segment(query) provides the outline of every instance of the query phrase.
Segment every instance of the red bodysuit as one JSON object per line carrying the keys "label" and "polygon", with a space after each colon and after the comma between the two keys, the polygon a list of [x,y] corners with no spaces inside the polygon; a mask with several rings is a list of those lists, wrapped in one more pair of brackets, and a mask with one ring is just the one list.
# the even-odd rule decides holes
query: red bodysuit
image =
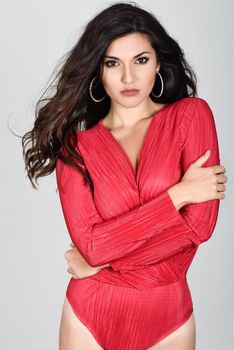
{"label": "red bodysuit", "polygon": [[105,350],[145,350],[157,343],[187,321],[193,311],[193,305],[186,277],[187,271],[200,244],[209,239],[216,225],[220,201],[217,199],[199,203],[188,204],[177,211],[166,189],[180,181],[188,166],[210,148],[211,154],[204,166],[220,164],[218,142],[214,118],[208,103],[200,97],[187,97],[167,105],[161,110],[155,113],[146,132],[139,156],[137,171],[133,166],[124,150],[110,131],[100,121],[89,129],[78,131],[78,147],[94,184],[94,199],[88,185],[83,182],[83,178],[77,170],[58,161],[56,168],[57,183],[60,166],[63,166],[60,179],[61,185],[58,189],[63,212],[69,234],[75,246],[90,265],[97,266],[108,263],[112,265],[92,276],[80,279],[71,278],[67,288],[66,295],[76,315],[89,330]]}

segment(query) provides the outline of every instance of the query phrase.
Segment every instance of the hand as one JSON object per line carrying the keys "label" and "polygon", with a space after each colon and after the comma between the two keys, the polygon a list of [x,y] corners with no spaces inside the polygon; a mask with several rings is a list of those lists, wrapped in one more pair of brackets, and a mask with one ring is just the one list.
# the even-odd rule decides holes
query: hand
{"label": "hand", "polygon": [[226,190],[226,186],[224,184],[228,180],[227,176],[223,175],[227,170],[221,165],[216,165],[205,167],[201,166],[206,162],[210,155],[205,153],[189,166],[184,175],[180,183],[183,184],[183,189],[186,193],[188,202],[191,203],[198,203],[210,200],[217,199],[221,199],[225,198],[224,191]]}
{"label": "hand", "polygon": [[89,265],[80,253],[76,248],[73,243],[70,243],[71,249],[65,252],[64,256],[68,262],[69,268],[68,266],[67,271],[74,277],[72,278],[78,279],[83,278],[94,275],[105,267],[110,266],[109,264],[99,266],[95,267]]}

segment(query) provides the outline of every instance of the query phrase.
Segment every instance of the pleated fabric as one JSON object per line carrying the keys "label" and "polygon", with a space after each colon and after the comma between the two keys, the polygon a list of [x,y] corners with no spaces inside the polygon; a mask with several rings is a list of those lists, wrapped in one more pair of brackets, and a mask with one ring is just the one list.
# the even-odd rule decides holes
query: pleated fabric
{"label": "pleated fabric", "polygon": [[108,263],[112,266],[103,269],[93,276],[77,280],[71,278],[66,294],[76,315],[89,329],[103,348],[110,350],[145,349],[155,344],[186,321],[193,311],[192,301],[186,279],[186,275],[199,245],[211,238],[217,221],[220,199],[212,200],[201,203],[189,203],[178,211],[167,192],[168,188],[180,181],[190,164],[210,148],[211,154],[203,167],[220,164],[218,141],[214,117],[209,105],[204,99],[196,97],[187,97],[168,105],[154,114],[146,132],[139,156],[137,169],[134,168],[126,153],[110,131],[103,124],[101,120],[90,129],[77,132],[78,140],[77,149],[81,154],[94,184],[94,197],[77,170],[58,161],[56,167],[56,176],[60,183],[58,187],[61,204],[66,224],[71,240],[88,263],[94,267]]}
{"label": "pleated fabric", "polygon": [[128,350],[145,350],[152,346],[168,335],[188,320],[193,310],[193,306],[190,293],[186,279],[164,286],[149,289],[143,292],[135,288],[123,287],[100,282],[93,279],[87,279],[75,280],[73,279],[67,293],[67,297],[75,313],[79,319],[93,335],[100,346],[106,350],[110,349],[115,350],[123,349]]}

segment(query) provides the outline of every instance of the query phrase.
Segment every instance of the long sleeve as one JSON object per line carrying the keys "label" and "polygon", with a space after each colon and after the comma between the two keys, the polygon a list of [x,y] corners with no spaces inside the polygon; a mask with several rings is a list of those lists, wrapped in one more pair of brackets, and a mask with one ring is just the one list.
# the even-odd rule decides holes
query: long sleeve
{"label": "long sleeve", "polygon": [[[209,208],[217,209],[217,201],[214,201],[215,205],[207,208],[206,203],[198,204],[196,213],[192,206],[185,211],[183,216],[175,207],[167,191],[166,190],[153,199],[123,214],[117,216],[109,220],[104,221],[101,217],[96,209],[89,186],[85,185],[82,177],[79,172],[75,169],[58,161],[56,167],[56,176],[61,165],[63,165],[60,179],[62,187],[58,187],[61,203],[66,223],[71,239],[79,251],[90,265],[95,266],[101,265],[116,259],[120,259],[133,252],[144,245],[151,237],[156,236],[162,241],[172,238],[173,232],[175,236],[183,237],[183,243],[184,247],[197,245],[208,238],[212,230],[211,217],[208,221],[204,218],[198,226],[198,221],[197,214],[202,213]],[[202,116],[206,118],[205,127],[214,128],[212,115],[206,105],[204,105],[205,114],[196,112],[190,129],[191,133],[196,131],[194,128],[200,132],[195,135],[205,134],[204,128],[196,127],[197,121],[202,122]],[[196,153],[200,155],[203,151],[204,146],[209,148],[217,146],[217,141],[214,137],[214,133],[208,131],[204,138],[207,142],[198,147],[190,158],[190,162],[196,159]],[[185,150],[181,162],[184,169],[189,162],[188,155]],[[189,154],[191,148],[188,136],[185,146]],[[209,163],[216,162],[217,153],[211,156]],[[217,212],[213,213],[213,218],[217,217]],[[116,270],[120,260],[116,262]],[[181,245],[174,250],[181,249]],[[208,136],[212,136],[209,142]],[[181,232],[180,236],[177,232]]]}
{"label": "long sleeve", "polygon": [[88,263],[92,266],[98,266],[106,263],[114,259],[120,258],[140,247],[148,239],[155,234],[159,234],[168,227],[176,227],[181,224],[181,217],[178,211],[174,205],[167,191],[163,192],[155,198],[127,212],[107,220],[103,220],[96,209],[93,199],[91,191],[88,185],[84,183],[83,178],[77,170],[58,160],[56,166],[56,176],[58,185],[59,174],[61,170],[60,183],[58,187],[59,196],[67,228],[72,241],[76,247]]}
{"label": "long sleeve", "polygon": [[[186,225],[171,226],[166,228],[162,233],[153,236],[139,248],[117,260],[109,262],[114,270],[133,270],[145,265],[156,263],[187,248],[191,242],[188,238],[192,232],[192,240],[196,246],[208,240],[213,232],[216,224],[219,208],[220,200],[216,199],[200,203],[190,203],[180,209],[180,215],[186,223]],[[182,175],[186,172],[187,168],[208,149],[212,150],[208,161],[202,166],[208,166],[220,164],[218,141],[214,119],[212,112],[208,104],[201,99],[193,101],[186,111],[186,115],[180,130],[181,135],[180,139],[181,159],[180,157]]]}

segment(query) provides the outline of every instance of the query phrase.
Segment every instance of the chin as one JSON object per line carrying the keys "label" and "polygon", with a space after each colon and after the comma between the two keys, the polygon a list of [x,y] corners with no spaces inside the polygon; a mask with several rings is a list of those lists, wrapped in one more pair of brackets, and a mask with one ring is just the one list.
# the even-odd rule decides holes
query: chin
{"label": "chin", "polygon": [[135,108],[139,106],[141,102],[142,101],[136,101],[138,102],[134,101],[133,103],[133,101],[130,103],[131,102],[127,103],[125,102],[127,101],[122,101],[117,103],[120,103],[118,104],[127,109]]}

